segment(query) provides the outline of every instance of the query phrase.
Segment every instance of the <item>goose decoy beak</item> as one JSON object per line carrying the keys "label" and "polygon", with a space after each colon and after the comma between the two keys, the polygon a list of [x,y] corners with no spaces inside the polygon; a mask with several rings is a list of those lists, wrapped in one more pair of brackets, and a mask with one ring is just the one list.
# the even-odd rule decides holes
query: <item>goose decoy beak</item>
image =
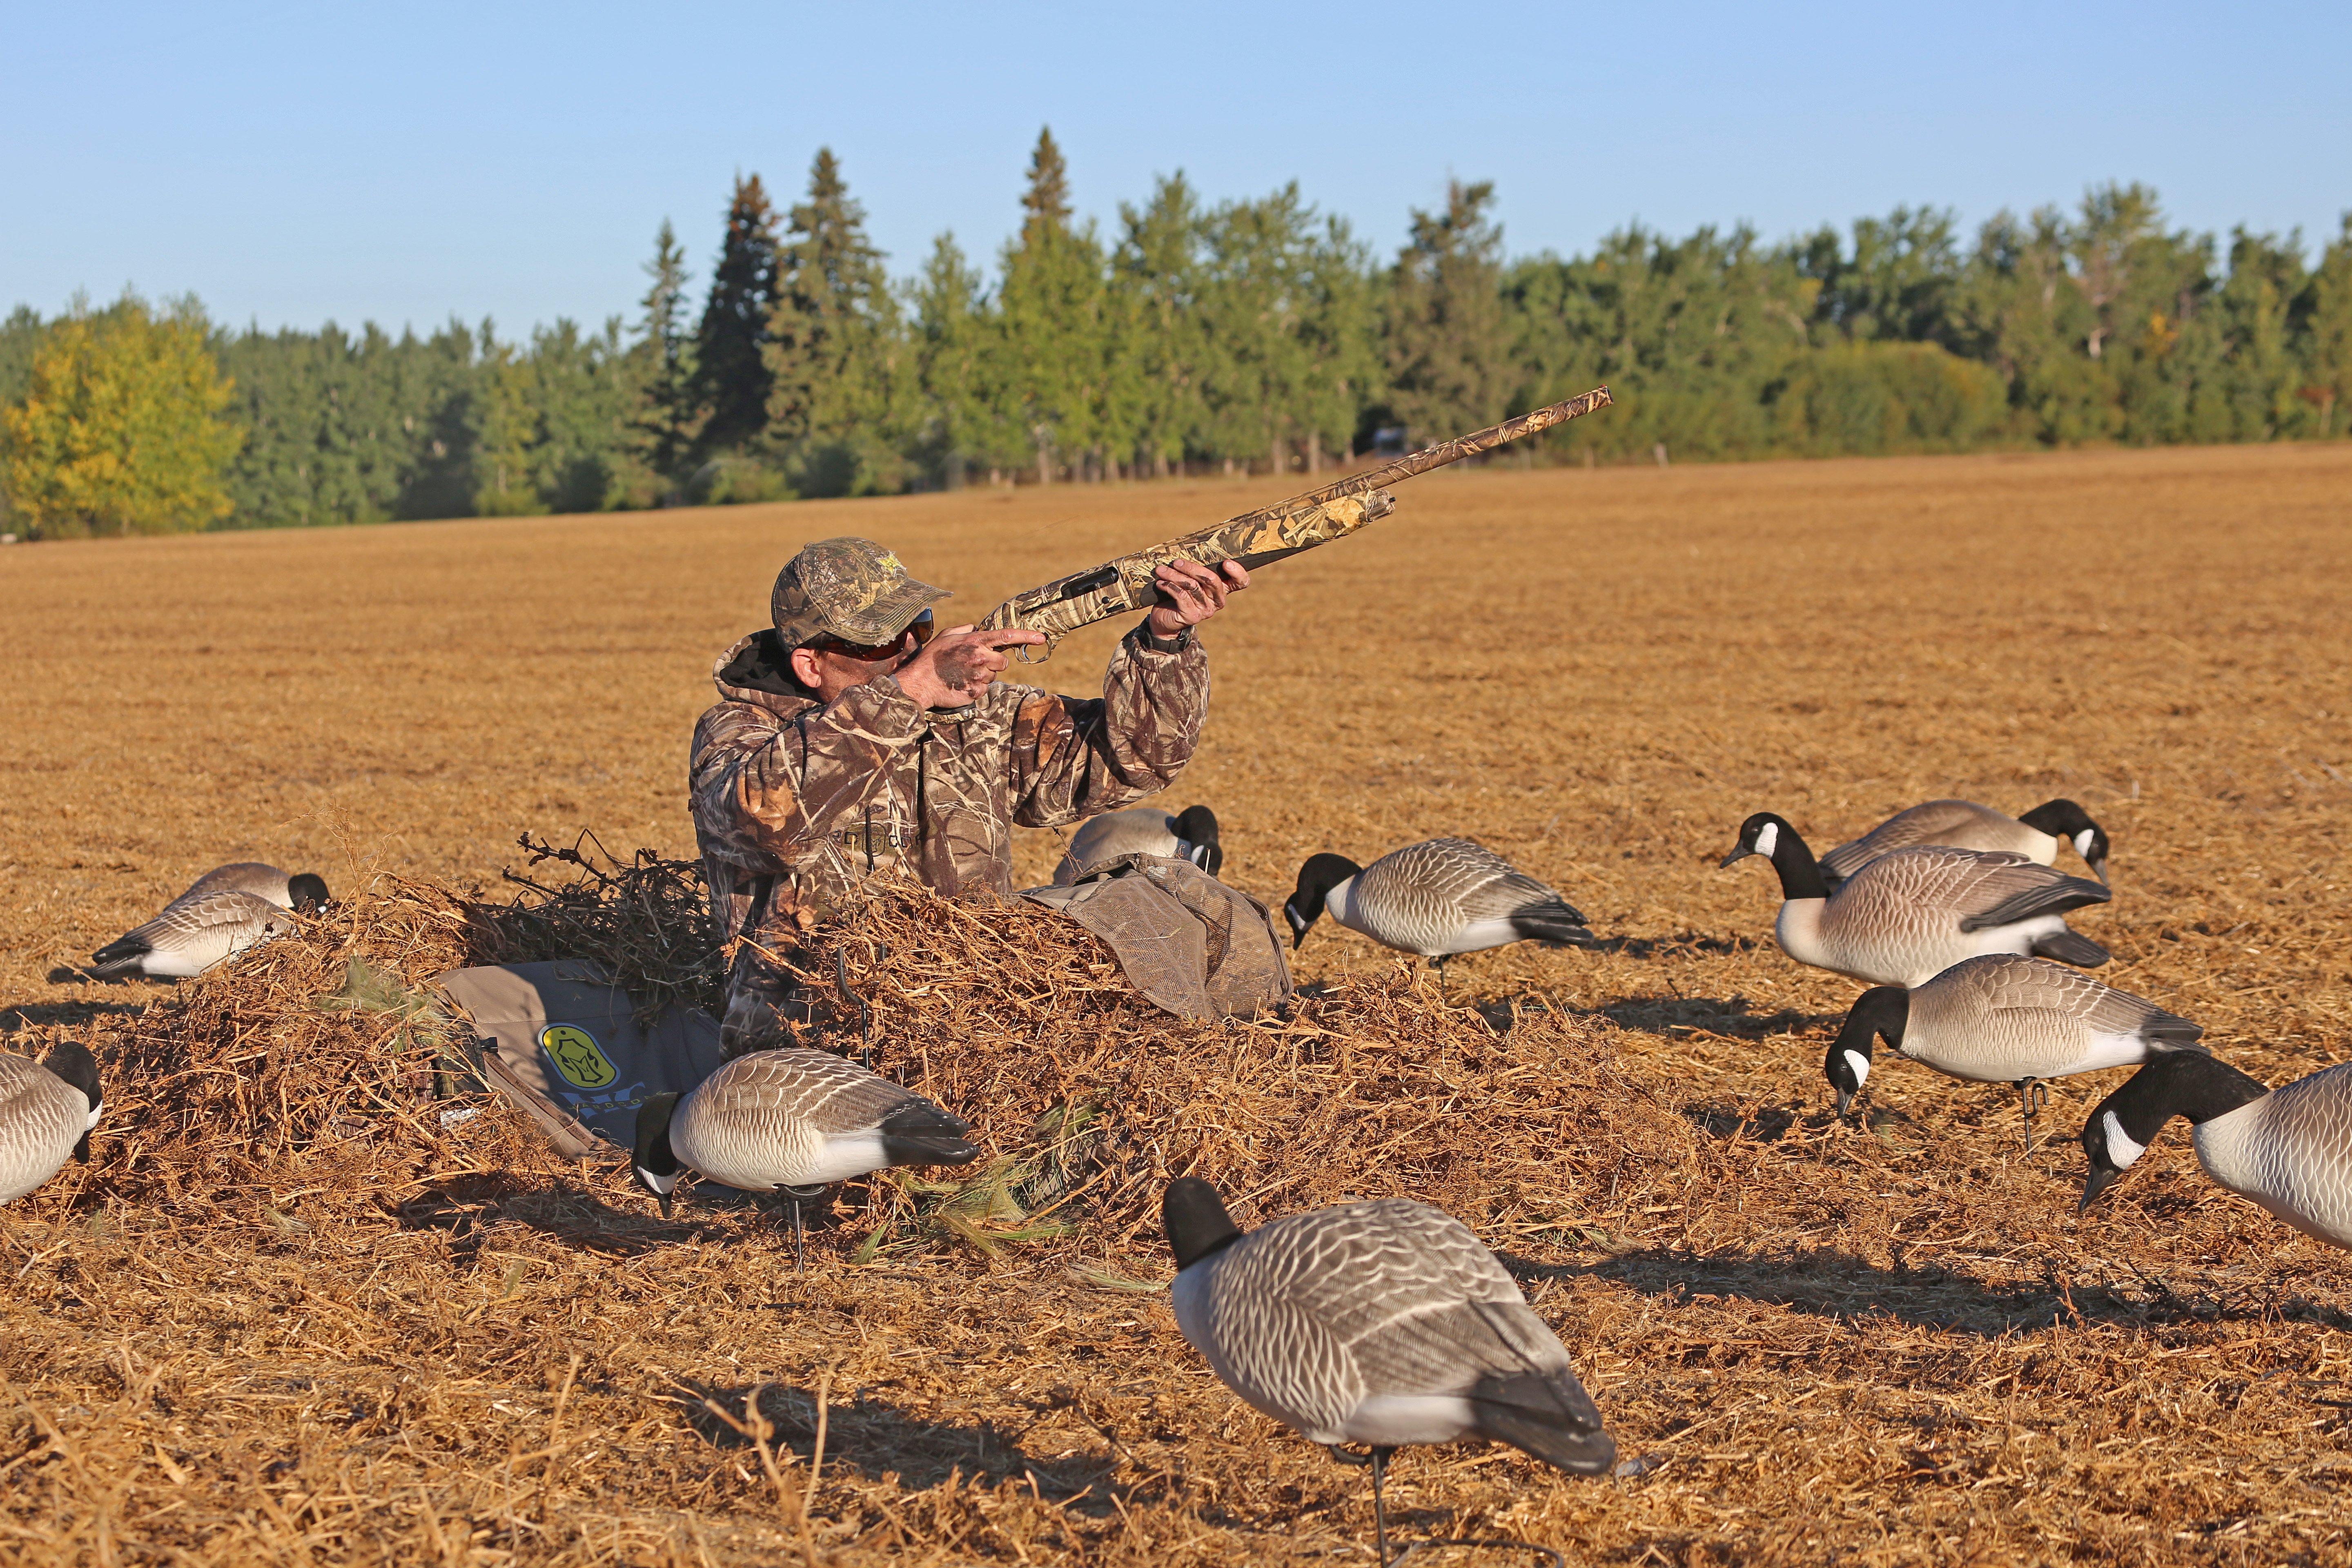
{"label": "goose decoy beak", "polygon": [[2112,886],[2107,872],[2105,860],[2104,858],[2087,863],[2102,886]]}
{"label": "goose decoy beak", "polygon": [[1758,852],[1751,847],[1744,846],[1738,847],[1719,862],[1718,869],[1727,868]]}
{"label": "goose decoy beak", "polygon": [[2085,1212],[2101,1194],[2121,1178],[2124,1173],[2120,1170],[2095,1164],[2088,1173],[2082,1197],[2078,1205],[2078,1215]]}

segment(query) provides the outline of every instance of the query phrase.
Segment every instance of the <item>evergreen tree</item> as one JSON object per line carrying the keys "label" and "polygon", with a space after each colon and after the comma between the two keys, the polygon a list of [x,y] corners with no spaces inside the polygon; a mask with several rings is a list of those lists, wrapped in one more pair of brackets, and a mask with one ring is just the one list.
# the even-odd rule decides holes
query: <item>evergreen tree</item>
{"label": "evergreen tree", "polygon": [[15,529],[34,538],[183,531],[204,528],[233,509],[221,476],[244,437],[225,416],[234,394],[212,353],[202,310],[191,297],[154,312],[137,296],[127,295],[114,306],[95,313],[81,304],[46,329],[34,353],[21,398],[0,410],[0,479]]}
{"label": "evergreen tree", "polygon": [[987,334],[992,329],[982,276],[968,262],[950,232],[940,234],[921,275],[909,289],[919,411],[914,422],[912,450],[933,483],[947,487],[961,485],[971,462],[984,458],[997,442],[992,425],[986,381]]}
{"label": "evergreen tree", "polygon": [[1294,184],[1263,201],[1230,203],[1219,207],[1208,226],[1209,281],[1201,312],[1210,341],[1210,411],[1214,427],[1213,445],[1222,455],[1267,458],[1271,472],[1288,472],[1292,440],[1302,433],[1297,416],[1312,368],[1303,331],[1309,301],[1313,221]]}
{"label": "evergreen tree", "polygon": [[768,405],[769,443],[784,458],[795,489],[803,495],[839,495],[899,487],[896,446],[912,364],[881,256],[866,235],[864,208],[850,196],[835,155],[827,147],[815,155],[807,199],[792,209],[787,240],[779,252],[777,295],[764,352],[771,380]]}
{"label": "evergreen tree", "polygon": [[1050,482],[1065,462],[1083,469],[1086,457],[1100,442],[1111,339],[1102,256],[1091,227],[1072,228],[1065,162],[1047,128],[1033,151],[1020,234],[1006,247],[998,297],[998,334],[992,377],[1001,419],[1026,437],[1041,482]]}
{"label": "evergreen tree", "polygon": [[1469,185],[1452,179],[1443,213],[1412,212],[1411,237],[1392,271],[1388,335],[1388,365],[1393,409],[1419,443],[1491,424],[1502,417],[1510,389],[1509,341],[1502,303],[1501,232],[1486,216],[1495,190],[1490,181]]}
{"label": "evergreen tree", "polygon": [[776,301],[778,245],[774,217],[758,174],[737,178],[727,216],[726,232],[696,339],[694,383],[705,421],[697,450],[702,456],[741,451],[755,442],[766,427],[770,379],[764,352],[769,321]]}
{"label": "evergreen tree", "polygon": [[2352,404],[2352,213],[2345,214],[2339,237],[2328,245],[2313,277],[2305,321],[2305,398],[2316,410],[2314,433],[2324,439],[2335,437],[2345,408]]}
{"label": "evergreen tree", "polygon": [[1157,181],[1150,201],[1140,210],[1122,204],[1123,237],[1111,260],[1111,277],[1128,398],[1124,422],[1134,433],[1128,448],[1137,462],[1163,477],[1192,450],[1208,451],[1209,422],[1205,398],[1209,346],[1202,310],[1207,280],[1203,257],[1207,223],[1195,194],[1181,172]]}
{"label": "evergreen tree", "polygon": [[656,478],[657,495],[665,501],[681,489],[699,431],[693,341],[687,331],[686,297],[688,277],[685,254],[667,218],[657,232],[656,257],[644,267],[650,279],[638,327],[638,341],[633,349],[640,402],[630,426],[633,453]]}

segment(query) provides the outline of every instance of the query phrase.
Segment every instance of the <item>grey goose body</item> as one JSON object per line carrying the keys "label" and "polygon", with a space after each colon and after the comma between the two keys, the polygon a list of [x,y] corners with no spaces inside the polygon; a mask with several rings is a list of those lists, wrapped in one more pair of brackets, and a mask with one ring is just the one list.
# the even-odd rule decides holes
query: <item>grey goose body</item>
{"label": "grey goose body", "polygon": [[1175,816],[1155,807],[1140,807],[1103,814],[1087,820],[1076,832],[1052,879],[1055,886],[1070,886],[1093,867],[1127,855],[1139,853],[1189,860],[1212,876],[1220,874],[1223,859],[1217,820],[1209,807],[1196,805]]}
{"label": "grey goose body", "polygon": [[2140,997],[2109,987],[2070,967],[2027,956],[1999,952],[1966,959],[1915,988],[1876,987],[1856,1000],[1828,1052],[1825,1069],[1843,1114],[1870,1075],[1874,1043],[1883,1038],[1904,1056],[1957,1079],[2024,1086],[2054,1078],[2143,1063],[2160,1051],[2201,1050],[2202,1027]]}
{"label": "grey goose body", "polygon": [[1931,801],[1901,811],[1859,837],[1836,846],[1819,858],[1822,875],[1832,887],[1847,879],[1870,860],[1900,848],[1927,846],[2020,854],[2043,866],[2053,866],[2060,844],[2069,843],[2104,885],[2110,846],[2104,829],[2074,801],[2056,797],[2015,818],[1984,805],[1958,798]]}
{"label": "grey goose body", "polygon": [[967,1163],[979,1151],[963,1138],[970,1126],[921,1096],[828,1051],[793,1048],[750,1053],[731,1059],[689,1093],[656,1095],[638,1110],[634,1168],[637,1181],[658,1197],[667,1216],[681,1168],[735,1189],[809,1196],[839,1182],[893,1165]]}
{"label": "grey goose body", "polygon": [[238,953],[293,929],[293,912],[312,912],[329,901],[324,880],[312,874],[289,875],[261,863],[236,863],[207,872],[154,918],[94,952],[89,974],[109,980],[138,976],[163,979],[192,978]]}
{"label": "grey goose body", "polygon": [[103,1112],[103,1100],[94,1058],[85,1047],[69,1042],[54,1049],[45,1064],[0,1053],[0,1205],[26,1195],[51,1179],[69,1159],[89,1159],[89,1137]]}
{"label": "grey goose body", "polygon": [[2014,854],[1928,847],[1896,850],[1869,861],[1834,890],[1828,888],[1810,850],[1785,817],[1759,812],[1743,823],[1738,840],[1723,867],[1759,854],[1772,860],[1784,899],[1775,927],[1776,941],[1796,961],[1878,984],[1916,987],[1967,958],[1991,953],[2032,954],[2090,967],[2107,962],[2106,949],[2067,928],[2064,913],[2111,898],[2103,883],[2070,877]]}
{"label": "grey goose body", "polygon": [[2273,1215],[2325,1243],[2352,1250],[2352,1063],[2340,1063],[2274,1089],[2210,1056],[2189,1054],[2158,1057],[2093,1110],[2081,1136],[2090,1166],[2082,1203],[2084,1208],[2124,1174],[2176,1114],[2191,1121],[2198,1160],[2214,1182],[2255,1202]]}
{"label": "grey goose body", "polygon": [[1448,957],[1528,940],[1570,945],[1589,943],[1593,938],[1580,913],[1553,889],[1521,871],[1492,851],[1465,839],[1444,837],[1400,848],[1362,868],[1337,854],[1313,855],[1302,866],[1294,893],[1283,908],[1297,947],[1318,918],[1328,912],[1337,922],[1392,948],[1430,958],[1439,965]]}
{"label": "grey goose body", "polygon": [[1437,1209],[1400,1198],[1353,1203],[1280,1219],[1244,1235],[1234,1226],[1208,1183],[1183,1177],[1170,1185],[1162,1209],[1179,1269],[1172,1296],[1179,1328],[1224,1383],[1253,1406],[1320,1444],[1361,1443],[1381,1447],[1475,1437],[1507,1442],[1571,1473],[1601,1474],[1613,1462],[1614,1447],[1562,1344],[1527,1305],[1515,1281],[1465,1226]]}

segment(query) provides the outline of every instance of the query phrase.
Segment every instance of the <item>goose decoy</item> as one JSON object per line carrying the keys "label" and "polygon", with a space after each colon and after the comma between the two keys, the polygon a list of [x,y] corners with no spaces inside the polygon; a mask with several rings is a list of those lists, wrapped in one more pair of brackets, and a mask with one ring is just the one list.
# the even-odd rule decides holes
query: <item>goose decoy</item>
{"label": "goose decoy", "polygon": [[313,913],[328,901],[324,880],[309,873],[289,878],[284,894],[291,903],[276,902],[268,890],[257,892],[236,883],[267,879],[238,877],[209,889],[207,884],[230,873],[273,872],[273,868],[233,865],[210,873],[169,904],[161,914],[95,952],[89,973],[100,980],[131,977],[182,979],[198,975],[236,954],[293,929],[292,912]]}
{"label": "goose decoy", "polygon": [[2080,1206],[2084,1210],[2135,1163],[2174,1115],[2186,1117],[2193,1125],[2193,1142],[2200,1163],[2216,1184],[2251,1199],[2277,1218],[2325,1243],[2352,1250],[2352,1063],[2337,1064],[2273,1090],[2210,1055],[2174,1053],[2154,1058],[2094,1109],[2080,1135],[2090,1166]]}
{"label": "goose decoy", "polygon": [[2053,865],[2060,842],[2070,842],[2103,886],[2108,881],[2105,867],[2111,847],[2106,834],[2075,801],[2057,797],[2015,818],[1977,803],[1956,799],[1934,800],[1899,812],[1858,838],[1839,845],[1821,857],[1822,874],[1832,888],[1873,858],[1899,848],[1929,846],[2015,853],[2043,866]]}
{"label": "goose decoy", "polygon": [[1359,1442],[1370,1446],[1380,1563],[1387,1563],[1381,1472],[1397,1446],[1480,1438],[1507,1443],[1571,1474],[1606,1474],[1616,1447],[1558,1339],[1527,1304],[1514,1280],[1466,1226],[1440,1210],[1405,1199],[1356,1202],[1279,1219],[1244,1235],[1206,1180],[1180,1177],[1163,1194],[1163,1223],[1178,1270],[1171,1291],[1178,1327],[1222,1380],[1248,1404],[1349,1462],[1338,1445]]}
{"label": "goose decoy", "polygon": [[2112,898],[2104,884],[2070,877],[2013,854],[1925,847],[1899,849],[1867,862],[1832,893],[1810,850],[1787,819],[1765,811],[1747,819],[1723,868],[1759,854],[1773,861],[1784,900],[1775,928],[1776,941],[1796,961],[1874,984],[1916,987],[1964,959],[1992,952],[2031,953],[2087,967],[2101,965],[2111,956],[2103,946],[2066,928],[2063,912]]}
{"label": "goose decoy", "polygon": [[1594,939],[1582,916],[1556,892],[1476,843],[1447,837],[1394,850],[1365,868],[1338,854],[1315,854],[1302,865],[1294,893],[1283,908],[1297,949],[1318,917],[1328,911],[1337,922],[1391,947],[1428,957],[1438,970],[1450,957],[1531,939],[1551,944],[1589,945]]}
{"label": "goose decoy", "polygon": [[1870,1075],[1874,1042],[1882,1038],[1904,1056],[1965,1082],[2013,1083],[2021,1094],[2030,1150],[2037,1092],[2049,1079],[2146,1062],[2160,1052],[2202,1050],[2202,1026],[2062,965],[2008,952],[1968,958],[1912,990],[1883,985],[1864,992],[1853,1004],[1826,1056],[1825,1070],[1843,1117]]}
{"label": "goose decoy", "polygon": [[282,910],[306,911],[325,906],[331,899],[324,879],[313,873],[289,874],[268,864],[248,862],[226,864],[205,874],[166,909],[215,893],[244,892],[264,899]]}
{"label": "goose decoy", "polygon": [[1070,886],[1091,867],[1127,854],[1141,853],[1189,860],[1213,877],[1219,874],[1223,859],[1217,820],[1207,805],[1193,805],[1172,816],[1158,808],[1147,807],[1108,813],[1090,818],[1080,826],[1053,876],[1054,886]]}
{"label": "goose decoy", "polygon": [[84,1045],[68,1041],[53,1049],[44,1064],[11,1055],[0,1055],[0,1205],[26,1195],[51,1179],[69,1158],[88,1162],[89,1135],[103,1113],[103,1099],[95,1058]]}
{"label": "goose decoy", "polygon": [[672,1215],[675,1188],[682,1167],[719,1184],[754,1193],[781,1192],[792,1206],[798,1259],[802,1205],[843,1181],[890,1166],[967,1163],[980,1152],[963,1137],[970,1126],[932,1101],[830,1052],[788,1047],[735,1057],[690,1092],[653,1095],[637,1110],[634,1154],[634,1178],[658,1199],[665,1219]]}

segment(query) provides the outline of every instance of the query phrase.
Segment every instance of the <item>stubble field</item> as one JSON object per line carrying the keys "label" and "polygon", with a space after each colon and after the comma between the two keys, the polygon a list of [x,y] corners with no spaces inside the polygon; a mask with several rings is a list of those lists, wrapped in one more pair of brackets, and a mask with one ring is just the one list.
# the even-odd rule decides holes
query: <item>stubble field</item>
{"label": "stubble field", "polygon": [[[1832,1121],[1821,1055],[1855,985],[1780,955],[1769,872],[1715,869],[1746,814],[1778,809],[1822,849],[1910,802],[1956,794],[2017,812],[2058,794],[2080,800],[2113,836],[2116,900],[2074,921],[2116,954],[2100,977],[2203,1023],[2216,1052],[2274,1084],[2352,1056],[2352,446],[1431,476],[1367,535],[1271,569],[1206,634],[1215,681],[1206,742],[1169,804],[1211,803],[1224,825],[1227,879],[1277,904],[1307,853],[1374,854],[1441,833],[1474,837],[1561,889],[1607,941],[1594,952],[1513,949],[1458,961],[1423,1005],[1538,1016],[1625,1093],[1627,1180],[1492,1244],[1509,1251],[1619,1436],[1624,1474],[1575,1483],[1503,1450],[1407,1451],[1390,1494],[1408,1536],[1511,1533],[1606,1563],[2352,1563],[2352,1265],[2205,1182],[2179,1124],[2099,1209],[2077,1218],[2082,1115],[2121,1075],[2060,1082],[2029,1155],[2013,1097],[1886,1061],[1860,1129]],[[828,1241],[796,1283],[789,1247],[750,1222],[610,1234],[514,1220],[465,1237],[386,1220],[213,1223],[72,1205],[72,1176],[0,1215],[0,1559],[30,1562],[949,1562],[1365,1561],[1371,1517],[1363,1482],[1223,1392],[1177,1334],[1164,1298],[1101,1285],[1166,1278],[1149,1236],[851,1261]],[[0,1049],[116,1028],[161,991],[52,977],[223,860],[260,858],[356,891],[379,872],[491,889],[522,830],[689,853],[679,779],[713,655],[762,620],[774,568],[804,540],[847,531],[886,540],[973,617],[1013,590],[1272,498],[1263,482],[1008,491],[623,517],[471,522],[0,550]],[[777,1474],[681,1409],[678,1386],[782,1389]],[[1390,985],[1401,960],[1324,924],[1297,956],[1302,979]],[[1326,1172],[1321,1189],[1420,1195],[1428,1163],[1403,1133],[1386,1155]],[[1475,1073],[1418,1136],[1475,1145],[1485,1129]],[[1088,691],[1116,629],[1069,640],[1043,675]],[[583,1183],[598,1215],[651,1215],[614,1169]],[[1021,881],[1045,880],[1058,836],[1019,844]],[[1601,1078],[1560,1088],[1612,1133]],[[832,1413],[824,1466],[811,1480],[818,1407]]]}

